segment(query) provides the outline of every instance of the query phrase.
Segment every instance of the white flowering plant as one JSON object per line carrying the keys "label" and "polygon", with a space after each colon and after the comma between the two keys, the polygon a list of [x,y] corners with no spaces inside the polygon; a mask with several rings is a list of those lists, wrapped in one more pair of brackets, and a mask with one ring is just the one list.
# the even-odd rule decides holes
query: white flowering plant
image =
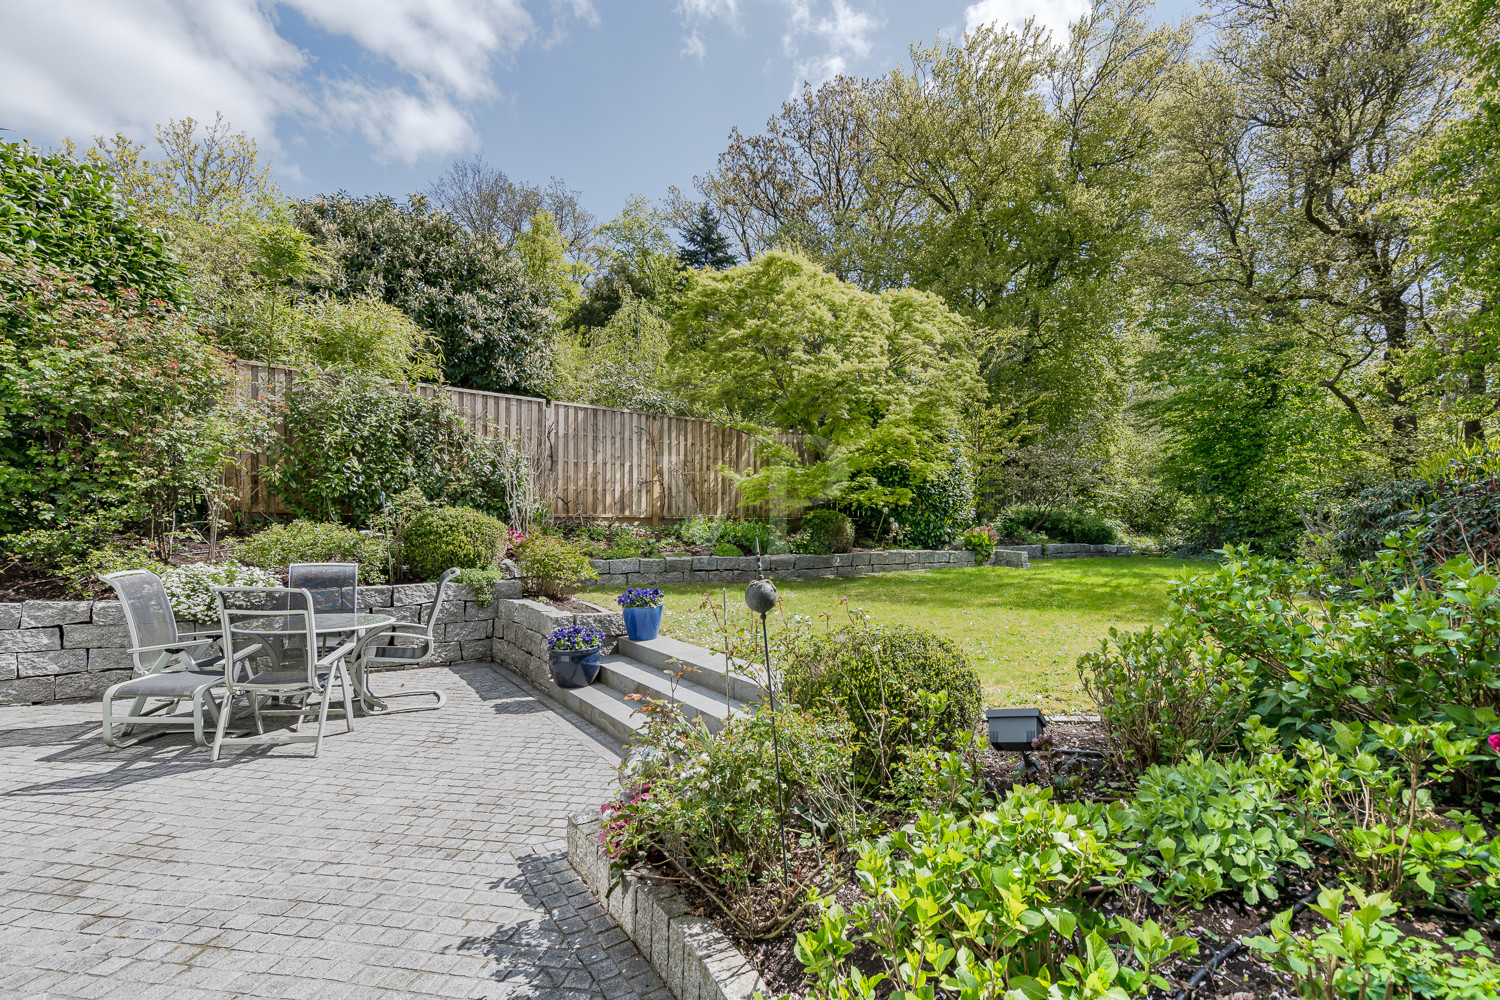
{"label": "white flowering plant", "polygon": [[196,622],[209,623],[218,621],[218,609],[211,587],[260,587],[281,586],[281,579],[269,570],[243,565],[232,560],[221,563],[198,563],[175,567],[165,572],[161,578],[177,618]]}

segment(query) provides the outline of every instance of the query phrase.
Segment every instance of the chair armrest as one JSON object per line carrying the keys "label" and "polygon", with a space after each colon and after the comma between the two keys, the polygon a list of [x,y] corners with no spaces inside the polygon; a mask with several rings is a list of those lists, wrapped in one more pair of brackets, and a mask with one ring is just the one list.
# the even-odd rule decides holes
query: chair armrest
{"label": "chair armrest", "polygon": [[359,639],[355,652],[356,657],[362,654],[367,647],[380,644],[375,641],[384,638],[419,638],[425,640],[429,639],[426,626],[413,623],[395,623],[382,627],[377,631],[367,633]]}
{"label": "chair armrest", "polygon": [[351,640],[343,644],[325,655],[316,662],[318,666],[327,666],[345,657],[354,650],[357,644],[355,641]]}
{"label": "chair armrest", "polygon": [[207,630],[209,631],[186,633],[179,633],[178,640],[183,641],[198,642],[222,638],[223,633],[221,629]]}
{"label": "chair armrest", "polygon": [[210,640],[194,640],[184,641],[180,640],[169,643],[130,648],[126,651],[133,654],[140,653],[165,651],[170,652],[184,652],[191,647],[201,645]]}

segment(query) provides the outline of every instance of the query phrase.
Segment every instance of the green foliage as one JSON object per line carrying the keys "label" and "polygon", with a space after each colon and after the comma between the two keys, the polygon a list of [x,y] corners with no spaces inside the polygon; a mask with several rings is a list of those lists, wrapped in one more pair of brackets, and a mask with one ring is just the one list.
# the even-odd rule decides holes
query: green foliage
{"label": "green foliage", "polygon": [[649,858],[658,861],[670,878],[694,885],[738,930],[750,937],[775,936],[802,910],[805,892],[780,889],[782,846],[778,819],[778,772],[787,825],[816,843],[858,835],[859,818],[847,782],[851,754],[850,733],[844,723],[785,708],[773,713],[765,707],[754,714],[733,717],[718,734],[671,714],[656,714],[637,736],[622,784],[626,792],[604,808],[605,825],[601,837],[616,872]]}
{"label": "green foliage", "polygon": [[659,306],[627,290],[623,291],[604,325],[558,332],[556,358],[548,393],[551,398],[600,406],[625,408],[656,413],[698,415],[694,408],[679,398],[668,383],[666,364],[668,349],[668,323]]}
{"label": "green foliage", "polygon": [[[803,433],[816,452],[809,463],[768,436],[761,449],[772,464],[736,482],[749,502],[771,501],[784,513],[818,498],[856,500],[877,484],[867,480],[870,470],[899,465],[914,483],[942,475],[951,460],[944,442],[957,431],[957,413],[964,400],[980,392],[967,323],[933,296],[903,288],[872,295],[842,282],[800,256],[774,251],[729,271],[694,271],[680,308],[673,318],[670,366],[677,390],[688,403],[733,421]],[[904,503],[910,496],[902,491],[892,499]]]}
{"label": "green foliage", "polygon": [[695,218],[681,228],[683,243],[678,252],[678,259],[688,268],[722,270],[735,266],[737,259],[726,236],[722,233],[720,220],[710,204],[704,202],[699,208]]}
{"label": "green foliage", "polygon": [[101,296],[112,300],[131,290],[139,303],[158,301],[179,310],[186,305],[185,274],[161,234],[140,222],[122,203],[110,176],[97,166],[77,163],[68,156],[42,153],[26,143],[0,142],[0,258],[8,258],[2,269],[9,270],[30,261],[43,274],[49,266],[75,278]]}
{"label": "green foliage", "polygon": [[[856,622],[846,628],[821,634],[808,632],[794,638],[782,660],[784,697],[807,711],[833,710],[847,718],[859,740],[855,766],[862,781],[877,789],[889,787],[895,766],[910,747],[932,746],[953,750],[967,741],[981,706],[980,684],[966,654],[954,642],[922,628],[906,625],[867,625]],[[941,704],[934,708],[929,696],[941,697]]]}
{"label": "green foliage", "polygon": [[976,565],[987,565],[992,557],[996,542],[995,532],[990,527],[977,527],[964,532],[960,539],[964,548],[974,554]]}
{"label": "green foliage", "polygon": [[223,563],[193,563],[164,570],[159,574],[175,615],[182,620],[203,623],[216,623],[220,621],[216,598],[211,589],[217,587],[274,587],[283,585],[283,578],[277,573],[229,560]]}
{"label": "green foliage", "polygon": [[1018,506],[1007,510],[997,526],[1002,534],[1011,536],[1026,532],[1039,532],[1052,541],[1060,543],[1100,544],[1119,544],[1118,534],[1112,526],[1099,516],[1075,511],[1025,506]]}
{"label": "green foliage", "polygon": [[1311,868],[1312,860],[1299,843],[1297,815],[1279,800],[1280,782],[1245,761],[1206,759],[1196,751],[1177,765],[1149,767],[1142,775],[1126,814],[1126,836],[1142,841],[1141,859],[1146,876],[1145,887],[1160,905],[1187,902],[1196,906],[1223,890],[1236,890],[1250,906],[1279,897],[1277,886],[1288,866]]}
{"label": "green foliage", "polygon": [[68,519],[65,528],[35,528],[0,536],[0,566],[21,565],[35,573],[61,577],[68,591],[77,597],[93,597],[101,588],[99,577],[107,573],[130,569],[145,569],[161,575],[167,569],[155,553],[133,538],[119,539],[119,533],[132,512],[127,509],[105,509],[100,511],[80,512]]}
{"label": "green foliage", "polygon": [[[1121,917],[1107,918],[1084,905],[1085,893],[1093,884],[1115,885],[1126,859],[1113,846],[1115,819],[1102,806],[1053,803],[1050,789],[1019,786],[993,811],[963,815],[923,812],[898,831],[859,846],[856,873],[866,899],[847,908],[825,899],[811,929],[798,935],[796,952],[813,980],[811,995],[819,1000],[873,998],[884,983],[899,996],[1125,998],[1168,989],[1168,981],[1154,970],[1178,954],[1193,955],[1197,946],[1188,938],[1168,936],[1154,920],[1141,926]],[[881,971],[872,977],[855,968],[848,956],[861,944],[872,953]]]}
{"label": "green foliage", "polygon": [[296,520],[286,524],[272,525],[258,532],[237,546],[235,553],[244,563],[279,571],[293,563],[342,562],[358,563],[358,582],[369,586],[385,583],[389,556],[388,542],[384,537],[363,533],[336,523],[323,523],[304,520]]}
{"label": "green foliage", "polygon": [[404,311],[414,323],[437,336],[442,346],[444,375],[450,382],[484,390],[537,394],[546,383],[551,362],[553,316],[546,300],[551,293],[535,286],[492,238],[470,232],[448,213],[433,209],[418,195],[403,205],[388,197],[354,198],[344,195],[323,195],[294,204],[294,222],[335,259],[339,268],[327,277],[308,276],[299,283],[307,292],[349,299],[372,295]]}
{"label": "green foliage", "polygon": [[205,500],[211,509],[223,501],[223,471],[236,450],[250,446],[266,426],[257,411],[234,402],[234,375],[226,357],[205,343],[180,314],[140,303],[132,291],[122,292],[118,301],[107,301],[78,279],[48,266],[0,257],[0,470],[0,529],[39,524],[58,526],[103,507],[135,506],[132,520],[148,520],[159,545],[167,525]]}
{"label": "green foliage", "polygon": [[1255,669],[1232,650],[1221,648],[1184,623],[1170,622],[1161,628],[1148,627],[1142,632],[1121,634],[1111,627],[1109,640],[1101,641],[1099,650],[1080,657],[1078,667],[1085,689],[1094,700],[1124,765],[1138,771],[1154,764],[1176,764],[1194,750],[1211,752],[1231,742],[1239,724],[1248,712],[1255,694],[1246,687],[1254,680]]}
{"label": "green foliage", "polygon": [[1424,938],[1405,936],[1386,920],[1399,909],[1385,893],[1364,894],[1359,888],[1325,888],[1310,908],[1327,925],[1315,934],[1301,934],[1291,931],[1292,910],[1282,912],[1272,919],[1269,935],[1247,938],[1246,946],[1269,959],[1273,967],[1294,977],[1298,996],[1306,1000],[1364,1000],[1382,997],[1420,997],[1444,1000],[1484,1000],[1500,992],[1500,968],[1476,929],[1440,944]]}
{"label": "green foliage", "polygon": [[508,542],[507,526],[496,518],[469,507],[441,507],[421,511],[414,516],[403,534],[402,555],[412,574],[422,580],[435,580],[448,568],[494,569],[505,552]]}
{"label": "green foliage", "polygon": [[496,599],[495,589],[496,585],[508,579],[504,570],[492,567],[463,567],[453,579],[456,584],[469,587],[474,591],[476,599],[482,606],[492,604]]}
{"label": "green foliage", "polygon": [[414,488],[427,498],[472,507],[514,521],[516,505],[527,505],[525,460],[508,441],[492,438],[477,439],[458,412],[444,398],[427,396],[404,384],[353,376],[329,374],[295,379],[281,399],[287,438],[272,452],[271,487],[292,510],[309,517],[350,516],[360,523],[378,514],[390,498]]}
{"label": "green foliage", "polygon": [[745,554],[734,544],[726,541],[721,541],[714,545],[711,554],[720,557],[740,557]]}
{"label": "green foliage", "polygon": [[847,515],[839,511],[824,508],[812,511],[803,516],[798,534],[805,536],[805,545],[796,550],[817,554],[846,553],[854,546],[854,525]]}
{"label": "green foliage", "polygon": [[529,537],[518,547],[517,560],[528,592],[556,598],[568,597],[577,592],[585,582],[596,579],[598,575],[583,547],[554,536],[534,535]]}
{"label": "green foliage", "polygon": [[872,470],[871,477],[889,499],[874,503],[854,501],[847,504],[852,516],[862,531],[873,537],[888,533],[895,543],[912,548],[937,549],[947,547],[974,518],[973,476],[969,461],[960,449],[948,445],[938,450],[947,457],[945,463],[928,467],[926,474],[910,463],[885,465]]}
{"label": "green foliage", "polygon": [[624,525],[614,527],[609,533],[608,547],[596,557],[604,559],[637,558],[655,558],[660,556],[660,547],[655,536],[649,529]]}

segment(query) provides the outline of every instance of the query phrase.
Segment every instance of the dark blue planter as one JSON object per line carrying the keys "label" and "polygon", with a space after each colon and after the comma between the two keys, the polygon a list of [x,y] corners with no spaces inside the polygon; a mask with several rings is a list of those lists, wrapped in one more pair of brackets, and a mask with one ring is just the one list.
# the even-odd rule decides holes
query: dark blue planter
{"label": "dark blue planter", "polygon": [[628,637],[632,640],[639,641],[651,640],[657,638],[663,613],[663,606],[657,605],[645,607],[626,607],[622,609],[623,615]]}
{"label": "dark blue planter", "polygon": [[550,650],[550,668],[554,681],[560,688],[579,688],[589,686],[598,676],[601,666],[601,647],[597,646],[589,649],[579,650]]}

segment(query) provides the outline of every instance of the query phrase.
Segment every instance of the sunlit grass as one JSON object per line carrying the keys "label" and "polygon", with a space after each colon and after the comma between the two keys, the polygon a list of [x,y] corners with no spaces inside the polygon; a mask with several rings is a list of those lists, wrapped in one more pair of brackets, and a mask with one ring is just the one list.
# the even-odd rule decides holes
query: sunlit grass
{"label": "sunlit grass", "polygon": [[[1082,711],[1092,709],[1074,667],[1080,654],[1095,649],[1111,627],[1126,630],[1158,622],[1168,608],[1168,582],[1206,570],[1202,562],[1134,557],[1035,561],[1030,571],[993,567],[905,572],[841,579],[777,581],[782,601],[770,627],[783,628],[792,615],[843,621],[852,607],[878,622],[902,621],[929,627],[959,642],[972,656],[983,683],[988,706],[1035,707],[1056,711]],[[707,590],[717,602],[722,590],[698,585],[667,586],[663,633],[703,645],[720,644],[714,615],[699,609]],[[731,612],[743,611],[743,583],[727,586]],[[579,596],[596,604],[614,607],[614,592],[594,591]],[[730,627],[742,630],[745,620],[737,614]]]}

